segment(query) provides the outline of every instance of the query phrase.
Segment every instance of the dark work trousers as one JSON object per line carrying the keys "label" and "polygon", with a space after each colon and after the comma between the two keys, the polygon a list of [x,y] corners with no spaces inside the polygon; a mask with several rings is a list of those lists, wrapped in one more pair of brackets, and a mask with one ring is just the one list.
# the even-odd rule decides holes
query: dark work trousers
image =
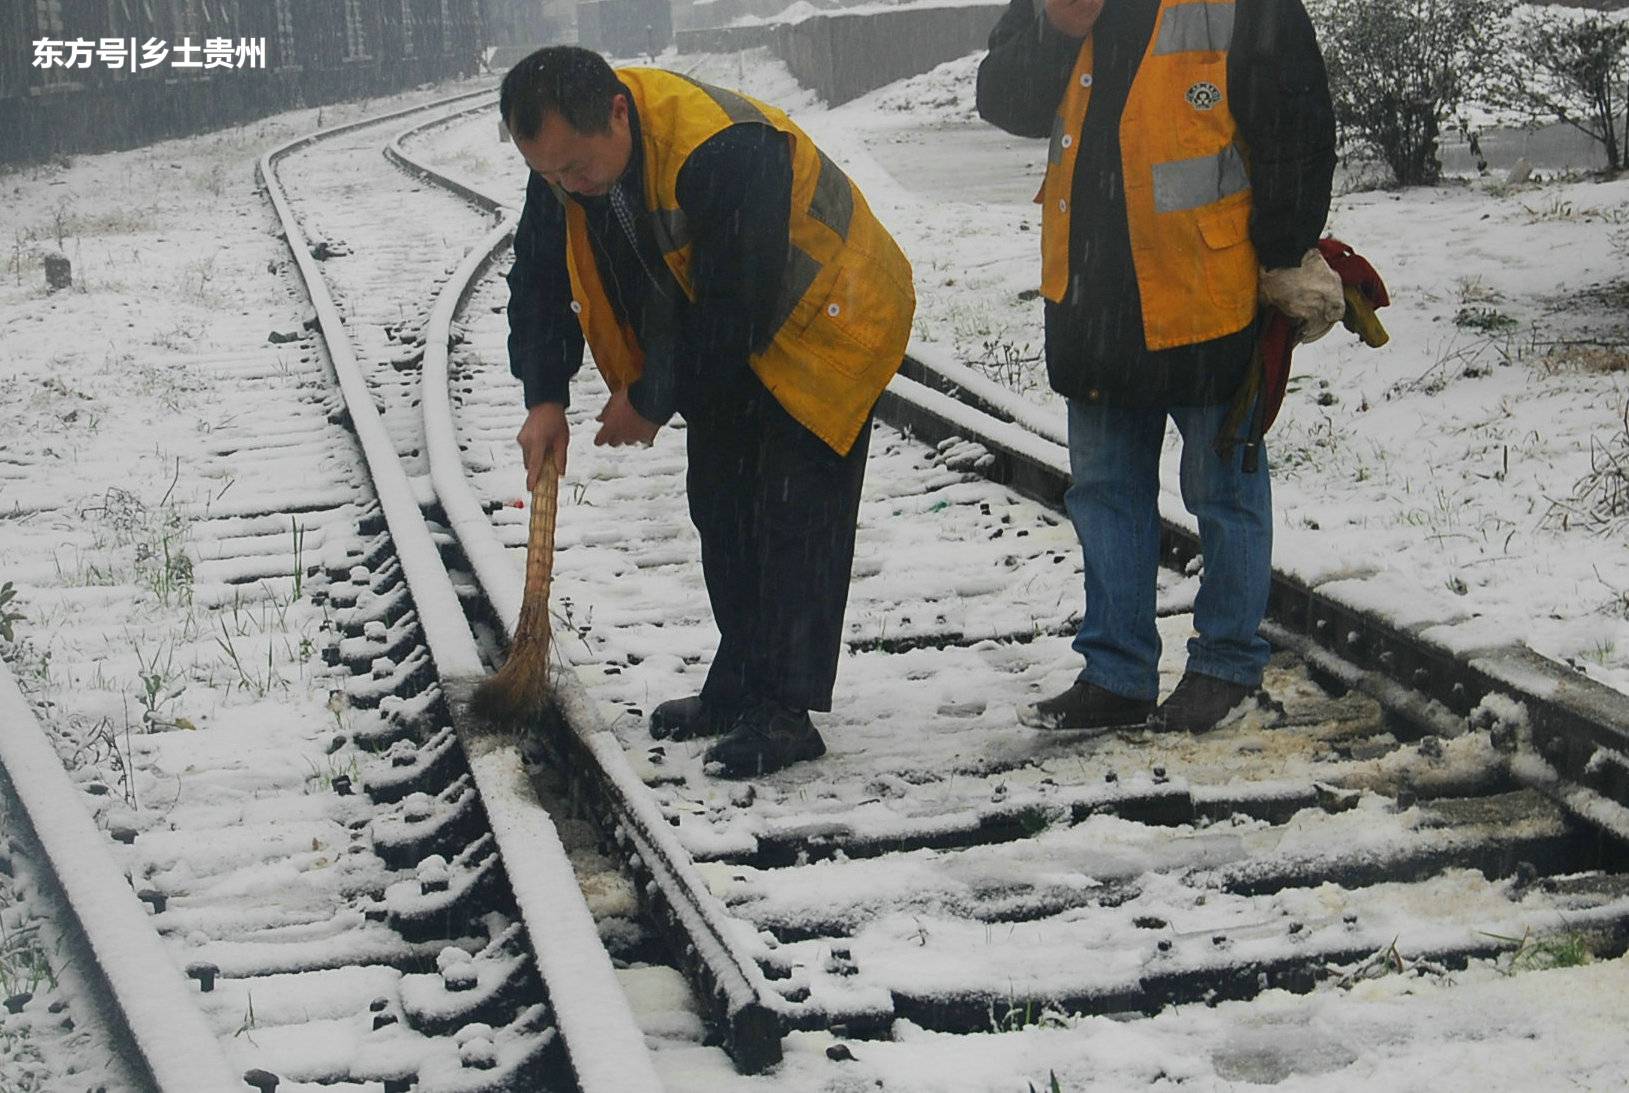
{"label": "dark work trousers", "polygon": [[747,391],[736,412],[688,421],[688,498],[692,520],[700,535],[704,578],[721,640],[702,692],[704,701],[731,709],[768,699],[796,709],[829,711],[843,637],[843,625],[871,425],[869,417],[850,452],[842,457],[789,415],[750,372]]}

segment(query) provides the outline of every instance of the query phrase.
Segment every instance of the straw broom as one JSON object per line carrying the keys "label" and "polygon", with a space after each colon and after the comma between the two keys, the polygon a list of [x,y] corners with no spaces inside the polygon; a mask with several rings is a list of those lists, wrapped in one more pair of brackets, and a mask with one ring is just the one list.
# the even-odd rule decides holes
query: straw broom
{"label": "straw broom", "polygon": [[497,726],[519,730],[547,715],[552,709],[549,666],[551,629],[548,600],[552,576],[558,492],[558,474],[552,453],[545,457],[544,466],[532,493],[523,599],[507,658],[501,668],[477,687],[471,699],[472,712]]}

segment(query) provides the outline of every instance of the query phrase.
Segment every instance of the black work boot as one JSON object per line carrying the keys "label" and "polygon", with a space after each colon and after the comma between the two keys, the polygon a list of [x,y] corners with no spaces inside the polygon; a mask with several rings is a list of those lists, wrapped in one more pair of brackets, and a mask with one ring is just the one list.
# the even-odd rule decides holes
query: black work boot
{"label": "black work boot", "polygon": [[805,711],[766,701],[750,708],[741,715],[727,735],[705,753],[706,764],[719,764],[718,774],[729,778],[745,778],[771,773],[798,761],[815,758],[826,753],[824,742]]}
{"label": "black work boot", "polygon": [[1167,699],[1160,706],[1155,716],[1156,726],[1167,731],[1199,734],[1210,731],[1242,710],[1257,692],[1258,688],[1228,681],[1195,672],[1186,672]]}
{"label": "black work boot", "polygon": [[1066,691],[1037,703],[1020,705],[1018,709],[1018,721],[1027,727],[1050,731],[1063,731],[1139,727],[1147,721],[1155,706],[1154,701],[1131,698],[1084,681],[1077,681]]}
{"label": "black work boot", "polygon": [[649,717],[649,731],[653,738],[680,741],[697,737],[718,735],[727,731],[739,715],[740,708],[705,702],[699,694],[662,702],[654,708]]}

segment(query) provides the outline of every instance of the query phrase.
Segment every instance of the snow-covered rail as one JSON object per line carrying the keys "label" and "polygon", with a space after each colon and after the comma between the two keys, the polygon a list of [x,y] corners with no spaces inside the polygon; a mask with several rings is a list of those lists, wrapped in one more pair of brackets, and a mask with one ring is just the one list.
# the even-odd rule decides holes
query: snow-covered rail
{"label": "snow-covered rail", "polygon": [[[560,768],[582,772],[593,780],[592,795],[604,810],[604,828],[613,831],[641,892],[647,917],[661,926],[725,1046],[741,1069],[753,1073],[779,1062],[785,1007],[752,959],[740,951],[718,909],[667,824],[646,797],[623,752],[574,674],[567,667],[556,672],[554,689],[570,738],[550,742],[567,750],[555,757]],[[491,609],[510,639],[521,605],[521,579],[465,473],[449,388],[448,346],[453,342],[452,324],[456,311],[512,240],[513,221],[508,219],[472,249],[441,291],[426,323],[422,384],[425,433],[435,494]],[[397,138],[386,151],[391,160],[491,210],[503,209],[501,202],[415,161]]]}
{"label": "snow-covered rail", "polygon": [[[336,130],[289,143],[264,155],[259,168],[264,186],[277,209],[323,332],[353,428],[358,436],[397,558],[439,681],[443,716],[460,748],[489,833],[474,840],[490,839],[510,865],[504,872],[534,957],[574,1085],[582,1091],[659,1089],[644,1046],[555,829],[532,788],[516,743],[470,725],[464,709],[470,688],[485,669],[459,597],[402,463],[397,439],[387,432],[338,310],[277,176],[277,163],[293,151],[341,132]],[[445,294],[425,333],[432,351],[445,348],[446,326],[460,293],[456,288]],[[427,414],[425,432],[431,469],[444,458],[445,429]],[[405,826],[438,828],[435,803],[406,818]],[[394,115],[345,127],[348,133],[394,119]],[[410,744],[400,765],[410,769],[417,765]],[[439,741],[433,734],[423,742],[434,747]],[[518,1072],[510,1083],[525,1083]]]}

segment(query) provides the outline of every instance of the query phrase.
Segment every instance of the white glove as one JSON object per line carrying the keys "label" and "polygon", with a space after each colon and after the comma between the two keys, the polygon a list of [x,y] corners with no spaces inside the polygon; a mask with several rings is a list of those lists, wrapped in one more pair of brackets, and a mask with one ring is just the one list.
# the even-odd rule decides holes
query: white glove
{"label": "white glove", "polygon": [[1261,271],[1258,296],[1264,305],[1274,307],[1298,325],[1297,341],[1301,343],[1310,343],[1324,336],[1344,315],[1346,303],[1341,278],[1329,266],[1318,249],[1314,248],[1306,252],[1299,266]]}

